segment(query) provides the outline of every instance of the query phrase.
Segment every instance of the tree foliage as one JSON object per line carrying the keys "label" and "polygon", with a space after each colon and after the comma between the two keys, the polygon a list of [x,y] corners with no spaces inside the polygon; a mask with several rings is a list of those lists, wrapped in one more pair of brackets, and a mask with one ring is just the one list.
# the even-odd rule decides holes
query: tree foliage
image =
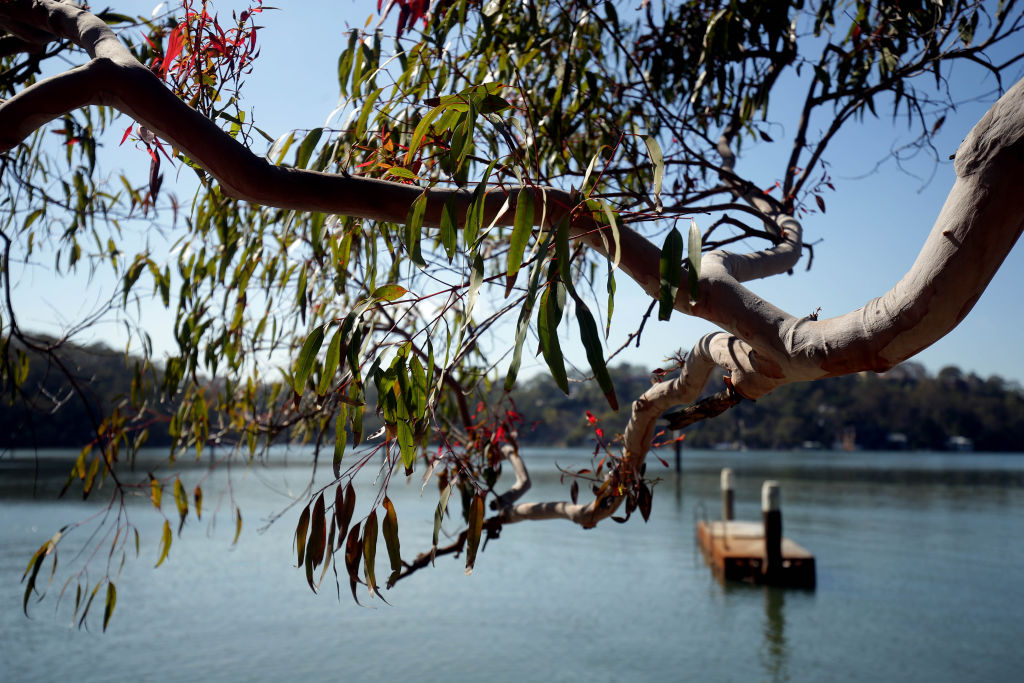
{"label": "tree foliage", "polygon": [[[170,420],[171,459],[220,443],[218,459],[251,459],[282,436],[311,446],[317,463],[332,459],[335,480],[328,488],[307,491],[297,531],[300,562],[314,590],[334,553],[344,562],[355,598],[358,583],[380,595],[374,557],[380,528],[392,563],[390,583],[423,563],[400,563],[395,512],[384,493],[392,475],[426,470],[441,491],[431,559],[450,494],[458,490],[465,530],[447,551],[464,550],[471,569],[482,537],[519,520],[563,517],[589,527],[618,510],[650,509],[643,465],[656,419],[666,407],[695,400],[715,362],[730,372],[729,403],[759,396],[786,382],[889,366],[900,359],[784,346],[814,327],[753,302],[739,282],[790,271],[806,248],[798,218],[826,213],[827,153],[837,131],[868,116],[904,119],[926,148],[955,100],[946,78],[954,62],[976,63],[999,78],[1021,55],[999,60],[1024,23],[1013,2],[759,2],[700,0],[665,4],[535,0],[519,3],[453,1],[389,3],[399,18],[345,34],[337,64],[343,105],[336,124],[273,136],[259,129],[244,108],[244,78],[258,63],[258,22],[273,21],[259,1],[228,19],[206,2],[186,0],[174,15],[138,20],[111,12],[94,15],[51,0],[0,4],[3,47],[0,51],[0,146],[3,150],[3,286],[9,294],[23,269],[43,262],[57,277],[82,271],[122,283],[106,307],[69,325],[68,339],[111,312],[125,322],[147,368],[153,352],[137,311],[155,305],[174,311],[176,352],[161,362],[161,391],[177,408]],[[608,445],[608,463],[587,503],[517,503],[529,481],[516,451],[517,414],[503,391],[514,388],[524,352],[538,348],[560,390],[570,391],[563,343],[569,328],[584,348],[591,376],[612,411],[623,401],[610,377],[605,336],[614,310],[615,282],[625,274],[661,304],[658,316],[701,315],[727,331],[700,341],[684,359],[672,395],[646,395],[636,403],[621,447]],[[171,481],[125,471],[147,404],[132,393],[122,410],[98,418],[72,486],[109,478],[112,507],[129,495],[153,496]],[[744,150],[772,140],[779,83],[793,78],[803,92],[784,164],[773,178],[746,178],[736,164]],[[22,385],[26,356],[57,358],[55,344],[22,329],[10,295],[4,308],[0,376],[12,392]],[[112,135],[149,153],[150,173],[144,182],[97,172],[97,149]],[[162,184],[168,166],[194,171],[199,190],[182,202]],[[351,480],[380,461],[381,496],[356,504]],[[122,552],[133,525],[117,514],[110,551]],[[56,552],[59,537],[29,564],[26,598],[35,588],[40,558]],[[201,498],[174,491],[181,522]],[[145,230],[174,217],[168,245]],[[924,318],[930,334],[940,336],[957,322]],[[382,438],[366,441],[371,414],[384,422]],[[517,480],[505,494],[496,485],[504,466]],[[689,229],[697,215],[713,217],[703,230]],[[722,250],[731,244],[750,251],[739,258]],[[886,336],[868,324],[868,342]],[[64,59],[87,66],[65,71]],[[108,612],[117,594],[109,581]]]}

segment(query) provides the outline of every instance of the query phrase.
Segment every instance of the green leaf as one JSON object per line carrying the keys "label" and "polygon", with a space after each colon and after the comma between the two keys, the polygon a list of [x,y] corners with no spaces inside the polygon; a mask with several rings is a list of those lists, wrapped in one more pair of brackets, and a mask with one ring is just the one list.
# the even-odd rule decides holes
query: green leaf
{"label": "green leaf", "polygon": [[23,599],[23,611],[28,617],[27,606],[34,588],[35,589],[37,576],[47,553],[48,544],[43,544],[33,555],[23,576],[23,580],[28,577]]}
{"label": "green leaf", "polygon": [[606,200],[600,198],[599,203],[603,211],[609,227],[612,233],[612,252],[611,270],[617,269],[621,259],[620,232],[618,227],[615,213]]}
{"label": "green leaf", "polygon": [[340,89],[343,95],[348,95],[347,84],[351,74],[351,67],[352,61],[357,49],[361,47],[357,45],[358,37],[358,30],[352,29],[349,33],[348,45],[339,57],[338,68],[338,73]]}
{"label": "green leaf", "polygon": [[594,155],[589,163],[580,186],[580,192],[585,196],[589,196],[590,194],[596,188],[591,188],[587,191],[587,185],[592,174],[598,162],[602,160],[602,153],[607,147],[606,145],[602,145]]}
{"label": "green leaf", "polygon": [[455,194],[451,194],[446,201],[442,211],[440,233],[440,239],[447,255],[449,263],[453,260],[457,242],[457,204]]}
{"label": "green leaf", "polygon": [[550,243],[551,233],[549,232],[544,238],[538,252],[538,256],[532,267],[526,298],[518,320],[512,359],[507,373],[504,387],[505,391],[510,391],[515,383],[521,363],[522,350],[534,306],[539,285],[539,278],[543,268],[543,257]]}
{"label": "green leaf", "polygon": [[416,266],[427,267],[421,253],[421,236],[423,220],[427,203],[427,194],[424,190],[410,206],[406,227],[406,245],[411,259]]}
{"label": "green leaf", "polygon": [[186,492],[179,478],[176,478],[174,486],[174,496],[179,516],[179,527],[178,531],[179,537],[188,513],[188,501]]}
{"label": "green leaf", "polygon": [[483,227],[486,203],[487,185],[490,175],[497,164],[496,159],[487,166],[481,179],[474,190],[467,213],[464,234],[465,243],[471,248],[475,245]]}
{"label": "green leaf", "polygon": [[319,142],[323,133],[323,128],[314,128],[303,139],[297,151],[295,165],[296,168],[306,168],[312,153]]}
{"label": "green leaf", "polygon": [[605,363],[603,347],[596,322],[591,312],[582,299],[574,295],[574,300],[576,307],[576,315],[582,340],[591,369],[610,406],[614,411],[618,411],[618,404],[613,383]]}
{"label": "green leaf", "polygon": [[340,364],[340,356],[342,337],[343,337],[342,330],[339,328],[332,337],[331,341],[329,345],[324,363],[323,371],[317,389],[318,395],[322,396],[327,392],[331,385]]}
{"label": "green leaf", "polygon": [[362,89],[361,87],[365,79],[372,71],[364,67],[368,67],[367,60],[368,49],[361,41],[356,47],[353,56],[353,66],[351,86],[354,95],[358,95]]}
{"label": "green leaf", "polygon": [[319,325],[313,329],[305,341],[300,351],[294,378],[293,388],[295,389],[296,393],[301,394],[315,362],[318,353],[322,345],[325,329],[325,325]]}
{"label": "green leaf", "polygon": [[473,258],[472,263],[465,315],[467,322],[470,318],[472,311],[475,306],[479,291],[483,281],[484,273],[484,263],[481,255],[477,252]]}
{"label": "green leaf", "polygon": [[644,136],[645,143],[654,168],[653,189],[656,211],[660,212],[663,206],[661,196],[664,173],[664,167],[663,154],[659,144],[653,136]]}
{"label": "green leaf", "polygon": [[365,134],[367,127],[367,123],[374,104],[384,88],[383,87],[375,90],[367,97],[361,109],[359,117],[356,126],[356,136],[361,137]]}
{"label": "green leaf", "polygon": [[520,267],[525,249],[532,231],[535,219],[535,209],[532,189],[523,187],[519,193],[514,218],[513,229],[510,239],[510,246],[507,273],[510,283],[507,287],[505,296],[507,297]]}
{"label": "green leaf", "polygon": [[690,228],[688,238],[688,274],[690,299],[691,303],[695,303],[699,297],[699,282],[701,265],[702,243],[700,232],[695,221],[691,220]]}
{"label": "green leaf", "polygon": [[660,275],[659,320],[669,320],[673,309],[679,285],[682,278],[682,237],[677,229],[673,228],[667,235],[662,248],[660,258]]}
{"label": "green leaf", "polygon": [[[478,111],[475,105],[471,103],[466,112],[462,115],[453,132],[448,157],[452,175],[457,176],[462,169],[473,145],[473,137]],[[473,242],[467,239],[468,244]]]}
{"label": "green leaf", "polygon": [[428,111],[418,123],[414,131],[405,160],[405,165],[410,165],[415,158],[415,153],[418,150],[434,119],[445,110],[445,106],[437,106]]}
{"label": "green leaf", "polygon": [[475,495],[471,504],[469,515],[469,525],[467,530],[466,551],[466,575],[471,574],[473,570],[481,537],[484,518],[484,496],[479,493]]}
{"label": "green leaf", "polygon": [[614,277],[614,273],[609,265],[606,283],[608,296],[607,299],[607,317],[605,331],[605,339],[610,335],[610,328],[614,311],[614,298],[616,289],[616,285]]}
{"label": "green leaf", "polygon": [[308,506],[302,509],[295,533],[295,537],[297,552],[297,567],[303,566],[304,562],[308,530],[311,514]]}
{"label": "green leaf", "polygon": [[99,589],[103,583],[103,580],[99,580],[91,592],[84,608],[80,619],[78,623],[79,628],[81,628],[85,621],[94,599],[98,593]]}
{"label": "green leaf", "polygon": [[294,142],[295,138],[294,130],[281,136],[275,140],[266,156],[275,164],[280,165],[288,151]]}
{"label": "green leaf", "polygon": [[557,279],[553,279],[541,297],[538,318],[538,333],[542,354],[558,387],[568,396],[569,390],[564,361],[557,334],[557,329],[562,317],[565,303],[566,293],[564,284]]}
{"label": "green leaf", "polygon": [[130,290],[137,281],[143,270],[147,264],[147,260],[145,256],[139,255],[125,274],[124,279],[122,305],[126,305]]}
{"label": "green leaf", "polygon": [[105,633],[116,604],[116,588],[114,583],[108,581],[103,621],[103,630]]}
{"label": "green leaf", "polygon": [[364,405],[360,404],[353,407],[351,423],[353,432],[353,442],[354,446],[358,446],[361,443],[363,434],[363,423]]}
{"label": "green leaf", "polygon": [[91,491],[97,474],[98,473],[101,460],[101,456],[97,454],[90,465],[89,469],[83,484],[83,500],[87,497]]}
{"label": "green leaf", "polygon": [[236,517],[235,532],[233,540],[232,545],[236,544],[240,536],[242,529],[242,516],[240,510],[240,508],[236,508]]}
{"label": "green leaf", "polygon": [[109,11],[98,12],[96,16],[104,21],[105,23],[113,25],[113,24],[126,23],[135,25],[136,21],[130,16]]}
{"label": "green leaf", "polygon": [[159,510],[161,506],[162,496],[162,484],[155,478],[151,478],[150,485],[151,500],[155,508]]}
{"label": "green leaf", "polygon": [[432,540],[431,560],[433,564],[439,539],[439,534],[445,512],[454,484],[450,483],[441,490],[438,504],[435,510]]}
{"label": "green leaf", "polygon": [[426,409],[429,387],[429,381],[423,367],[418,358],[413,357],[409,364],[412,381],[410,408],[410,415],[417,420],[422,418]]}
{"label": "green leaf", "polygon": [[394,301],[400,298],[406,294],[408,290],[401,286],[396,284],[388,284],[375,288],[371,294],[371,298],[377,300]]}
{"label": "green leaf", "polygon": [[397,514],[392,502],[386,496],[382,502],[385,512],[385,516],[382,523],[382,532],[384,536],[389,556],[390,566],[392,571],[387,582],[387,588],[391,587],[397,579],[402,569]]}
{"label": "green leaf", "polygon": [[407,417],[399,419],[396,423],[397,439],[399,443],[402,463],[407,473],[411,473],[415,460],[416,450],[415,445],[415,436],[411,424],[411,420]]}
{"label": "green leaf", "polygon": [[201,519],[202,501],[202,492],[201,487],[197,484],[194,489],[193,495],[196,514],[197,519]]}
{"label": "green leaf", "polygon": [[363,540],[363,556],[364,574],[367,586],[372,595],[377,593],[377,586],[375,576],[375,560],[378,531],[377,513],[374,509],[367,519],[364,525]]}
{"label": "green leaf", "polygon": [[167,557],[171,546],[173,537],[169,521],[165,520],[162,531],[159,556],[155,567],[159,567]]}

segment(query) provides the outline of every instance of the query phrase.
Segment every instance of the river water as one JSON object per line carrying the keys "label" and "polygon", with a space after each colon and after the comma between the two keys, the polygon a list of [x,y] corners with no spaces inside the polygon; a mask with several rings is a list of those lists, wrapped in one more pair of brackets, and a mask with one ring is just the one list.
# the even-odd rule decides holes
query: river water
{"label": "river water", "polygon": [[[154,568],[162,518],[143,500],[129,510],[143,537],[141,558],[128,560],[117,580],[118,604],[106,635],[100,632],[101,604],[86,631],[70,626],[73,597],[55,610],[51,597],[30,607],[30,619],[23,616],[21,575],[31,554],[60,526],[88,517],[97,507],[70,500],[53,501],[52,490],[65,475],[47,465],[59,454],[45,453],[37,472],[9,454],[0,460],[0,681],[267,681],[286,680],[709,681],[1018,681],[1024,661],[1024,455],[686,451],[681,476],[652,460],[647,474],[659,476],[649,523],[636,516],[624,526],[608,521],[587,532],[560,520],[507,526],[480,556],[472,576],[464,576],[463,561],[445,557],[384,593],[390,606],[359,593],[367,608],[355,606],[343,583],[340,601],[332,583],[315,596],[294,564],[292,535],[299,511],[294,508],[263,532],[259,528],[309,482],[308,456],[292,451],[287,465],[257,466],[231,474],[231,490],[245,517],[240,541],[232,547],[233,519],[226,501],[214,517],[226,474],[206,478],[203,522],[190,521],[162,567]],[[761,480],[772,478],[781,482],[785,534],[816,554],[818,578],[815,590],[784,590],[718,583],[695,547],[694,522],[700,515],[719,516],[719,470],[726,465],[736,472],[737,519],[758,519]],[[421,498],[417,481],[394,481],[389,492],[399,515],[403,554],[407,559],[429,546],[437,490],[430,486]],[[555,466],[585,463],[585,451],[537,450],[526,453],[534,484],[528,500],[567,498]],[[359,516],[373,493],[368,484],[359,490]],[[72,537],[59,567],[72,566]],[[387,563],[382,541],[378,556],[378,577]],[[202,471],[185,469],[182,477],[189,485]],[[107,560],[101,555],[91,576],[98,579]]]}

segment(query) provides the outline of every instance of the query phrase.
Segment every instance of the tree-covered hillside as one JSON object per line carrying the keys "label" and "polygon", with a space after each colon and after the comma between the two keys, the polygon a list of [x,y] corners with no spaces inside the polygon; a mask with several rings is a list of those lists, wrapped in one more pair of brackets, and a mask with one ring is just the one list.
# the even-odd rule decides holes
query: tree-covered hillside
{"label": "tree-covered hillside", "polygon": [[[971,440],[978,451],[1024,451],[1024,396],[1019,385],[994,377],[984,379],[948,366],[932,377],[918,363],[906,363],[885,374],[864,373],[783,387],[755,403],[746,401],[718,417],[694,425],[686,430],[687,447],[712,447],[719,444],[752,448],[790,448],[819,444],[827,449],[837,443],[867,449],[946,449],[951,437],[961,436]],[[571,398],[560,393],[548,377],[536,377],[516,391],[516,402],[526,425],[520,440],[535,445],[580,445],[595,438],[584,411],[591,410],[606,435],[622,431],[627,415],[616,415],[607,409],[598,390],[586,384],[574,385]],[[637,389],[652,379],[642,368],[621,366],[611,372],[617,387],[626,395],[636,395]],[[722,389],[721,381],[708,388],[711,392]]]}
{"label": "tree-covered hillside", "polygon": [[4,340],[14,348],[17,360],[3,378],[23,376],[24,382],[0,381],[0,448],[56,447],[80,448],[97,440],[97,427],[104,416],[119,415],[128,430],[129,438],[142,439],[149,445],[169,445],[168,427],[174,408],[159,402],[154,388],[160,377],[156,369],[137,358],[127,359],[123,352],[113,350],[101,344],[82,346],[67,343],[56,345],[52,339],[40,338],[41,348],[47,348],[46,353],[25,354],[14,341]]}
{"label": "tree-covered hillside", "polygon": [[[756,402],[746,401],[714,419],[696,424],[686,430],[686,446],[701,448],[724,444],[754,448],[791,448],[819,444],[826,449],[839,442],[865,449],[946,449],[952,436],[969,438],[978,451],[1024,451],[1024,395],[1020,386],[997,377],[984,379],[948,366],[933,377],[918,363],[906,363],[885,374],[863,373],[784,387]],[[58,357],[77,377],[78,389],[67,384],[51,365],[35,362],[27,365],[27,380],[13,396],[10,386],[4,386],[0,408],[0,446],[7,448],[44,447],[79,448],[96,438],[91,416],[81,400],[69,400],[80,389],[94,412],[120,407],[137,435],[148,429],[148,445],[169,444],[168,425],[176,406],[145,401],[156,394],[143,388],[159,380],[158,371],[136,375],[136,362],[126,364],[123,355],[100,345],[82,346],[63,345]],[[624,430],[628,411],[612,412],[596,384],[572,381],[567,397],[546,374],[522,382],[511,397],[522,418],[519,441],[539,447],[593,444],[598,427],[608,440]],[[637,366],[621,365],[610,370],[618,395],[639,396],[656,376]],[[142,406],[143,416],[132,419],[133,381],[136,385],[134,403]],[[367,429],[375,432],[379,421],[368,416]],[[720,379],[709,387],[709,393],[723,389]],[[587,410],[598,420],[592,425],[587,417]]]}

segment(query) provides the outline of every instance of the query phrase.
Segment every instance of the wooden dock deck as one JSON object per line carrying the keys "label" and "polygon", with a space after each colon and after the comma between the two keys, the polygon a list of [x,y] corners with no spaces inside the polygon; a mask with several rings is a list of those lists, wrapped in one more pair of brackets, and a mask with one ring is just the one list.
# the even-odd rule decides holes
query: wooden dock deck
{"label": "wooden dock deck", "polygon": [[777,569],[765,573],[766,551],[764,526],[761,522],[741,521],[698,521],[697,526],[698,541],[705,557],[716,573],[721,579],[782,586],[812,588],[815,584],[816,577],[814,556],[798,544],[783,536],[781,543],[781,563]]}

